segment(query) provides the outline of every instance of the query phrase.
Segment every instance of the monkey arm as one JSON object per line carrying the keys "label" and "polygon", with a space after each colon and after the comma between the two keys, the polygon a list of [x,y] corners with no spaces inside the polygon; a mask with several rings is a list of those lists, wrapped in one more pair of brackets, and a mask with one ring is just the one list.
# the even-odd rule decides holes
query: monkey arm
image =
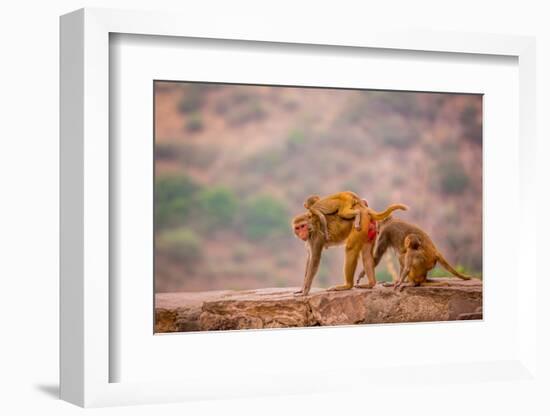
{"label": "monkey arm", "polygon": [[396,288],[402,285],[404,282],[410,271],[411,267],[411,263],[412,255],[411,256],[408,252],[405,256],[404,265],[402,268],[400,276],[398,281],[396,282],[395,287]]}
{"label": "monkey arm", "polygon": [[324,233],[325,240],[329,240],[327,221],[325,215],[319,210],[315,207],[311,207],[310,210],[312,214],[316,215],[321,223],[323,233]]}
{"label": "monkey arm", "polygon": [[311,254],[310,247],[308,247],[307,250],[306,266],[304,274],[304,279],[306,278],[308,270],[309,270],[310,266],[311,258]]}
{"label": "monkey arm", "polygon": [[322,235],[315,235],[308,241],[309,247],[308,251],[306,268],[302,290],[296,293],[304,296],[308,295],[311,288],[312,282],[318,270],[320,264],[320,260],[325,241]]}
{"label": "monkey arm", "polygon": [[[376,268],[380,262],[388,247],[390,242],[386,234],[382,233],[378,238],[376,245],[374,257],[374,268]],[[364,270],[360,272],[356,281],[356,286],[360,284],[361,279],[365,276],[366,272]]]}

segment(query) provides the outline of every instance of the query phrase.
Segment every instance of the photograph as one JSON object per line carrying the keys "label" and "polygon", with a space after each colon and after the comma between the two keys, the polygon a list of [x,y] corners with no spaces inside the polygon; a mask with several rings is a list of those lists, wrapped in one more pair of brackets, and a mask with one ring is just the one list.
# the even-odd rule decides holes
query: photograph
{"label": "photograph", "polygon": [[473,320],[483,320],[483,234],[483,95],[473,93],[352,89],[311,86],[258,85],[154,80],[154,102],[154,333],[184,332]]}

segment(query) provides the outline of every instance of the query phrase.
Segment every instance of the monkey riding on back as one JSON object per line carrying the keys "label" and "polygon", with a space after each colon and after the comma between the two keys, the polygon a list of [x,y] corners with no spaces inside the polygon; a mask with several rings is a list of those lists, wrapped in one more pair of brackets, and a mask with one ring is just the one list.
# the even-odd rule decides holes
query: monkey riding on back
{"label": "monkey riding on back", "polygon": [[376,285],[373,254],[374,240],[369,233],[369,226],[372,220],[381,220],[389,216],[394,211],[399,209],[406,210],[407,206],[400,204],[393,204],[382,212],[376,212],[355,194],[350,192],[331,195],[325,198],[311,197],[303,204],[315,208],[293,218],[292,225],[296,237],[306,242],[307,257],[305,274],[302,289],[295,294],[307,295],[311,288],[312,282],[318,270],[323,249],[331,246],[345,244],[344,284],[331,287],[327,290],[347,290],[353,287],[355,272],[360,255],[369,281],[364,287],[372,288]]}

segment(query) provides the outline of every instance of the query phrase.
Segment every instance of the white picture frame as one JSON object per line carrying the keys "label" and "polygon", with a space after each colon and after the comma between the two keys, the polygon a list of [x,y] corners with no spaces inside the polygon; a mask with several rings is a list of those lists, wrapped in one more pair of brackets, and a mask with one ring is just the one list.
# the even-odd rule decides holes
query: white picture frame
{"label": "white picture frame", "polygon": [[[361,385],[393,387],[396,378],[403,389],[408,389],[451,380],[478,383],[484,380],[537,383],[536,338],[536,271],[535,244],[536,217],[532,214],[536,199],[534,185],[530,178],[535,176],[535,43],[534,38],[502,35],[361,30],[330,34],[325,28],[312,25],[306,33],[277,25],[250,23],[237,26],[222,20],[209,25],[184,15],[99,9],[83,9],[61,17],[61,356],[61,398],[81,406],[100,406],[124,404],[154,403],[225,397],[251,397],[257,395],[314,393],[357,389]],[[237,379],[220,376],[218,380],[197,375],[176,381],[112,382],[111,364],[119,358],[110,347],[110,313],[113,309],[109,276],[113,266],[109,251],[110,225],[110,172],[113,168],[109,153],[109,100],[110,88],[109,65],[109,36],[114,33],[267,42],[286,44],[331,45],[335,47],[374,48],[460,54],[504,55],[518,58],[519,72],[519,150],[518,165],[519,204],[510,208],[519,225],[516,231],[518,269],[534,281],[517,287],[518,345],[506,360],[460,363],[444,362],[400,369],[386,366],[376,369],[338,367],[319,373],[299,369],[266,375],[261,379]],[[483,377],[470,376],[483,371]]]}

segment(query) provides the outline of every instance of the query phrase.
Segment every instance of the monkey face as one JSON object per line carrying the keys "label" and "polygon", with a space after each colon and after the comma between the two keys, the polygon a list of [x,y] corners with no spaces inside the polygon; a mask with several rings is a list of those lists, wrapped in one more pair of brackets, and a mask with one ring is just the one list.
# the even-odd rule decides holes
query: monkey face
{"label": "monkey face", "polygon": [[296,236],[300,239],[304,241],[307,241],[309,237],[309,230],[308,223],[306,222],[301,222],[294,225],[294,232]]}

